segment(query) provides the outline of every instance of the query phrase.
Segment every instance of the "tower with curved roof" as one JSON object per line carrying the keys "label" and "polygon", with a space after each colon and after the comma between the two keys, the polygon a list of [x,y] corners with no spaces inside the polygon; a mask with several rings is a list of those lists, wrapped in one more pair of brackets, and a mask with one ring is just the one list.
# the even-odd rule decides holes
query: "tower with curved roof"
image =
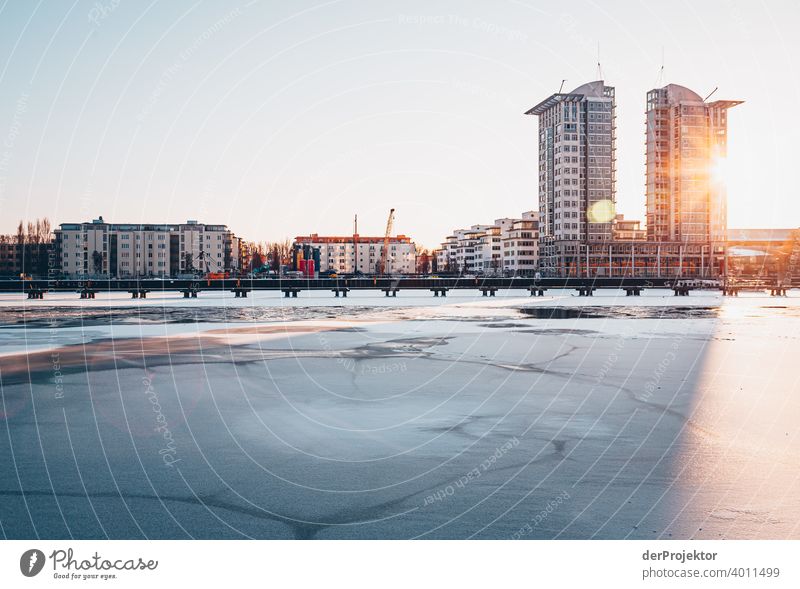
{"label": "tower with curved roof", "polygon": [[723,179],[715,177],[714,170],[720,166],[727,154],[727,110],[742,102],[722,100],[707,102],[691,89],[674,83],[647,93],[646,127],[646,186],[647,232],[648,240],[662,242],[679,242],[695,246],[723,244],[726,238],[726,191]]}
{"label": "tower with curved roof", "polygon": [[616,135],[615,90],[601,79],[581,85],[568,93],[555,93],[524,113],[539,116],[539,157],[540,265],[547,273],[557,275],[588,275],[591,264],[590,246],[611,242],[616,193],[616,170],[615,141]]}

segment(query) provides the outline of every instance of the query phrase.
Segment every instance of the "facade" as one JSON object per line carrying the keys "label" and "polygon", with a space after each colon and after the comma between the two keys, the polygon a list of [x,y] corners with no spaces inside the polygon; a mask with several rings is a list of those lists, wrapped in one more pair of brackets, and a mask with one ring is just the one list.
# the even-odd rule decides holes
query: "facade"
{"label": "facade", "polygon": [[473,269],[484,274],[491,274],[500,272],[502,269],[502,259],[501,228],[497,223],[485,230],[482,234],[478,235],[475,244],[473,263]]}
{"label": "facade", "polygon": [[455,261],[456,267],[463,273],[474,273],[482,270],[481,264],[483,258],[481,240],[485,234],[495,226],[490,225],[474,225],[469,229],[454,232],[459,239],[455,248]]}
{"label": "facade", "polygon": [[646,229],[641,228],[641,221],[635,220],[625,219],[623,214],[616,214],[613,227],[613,237],[614,241],[644,241],[648,238]]}
{"label": "facade", "polygon": [[726,240],[726,201],[725,184],[715,173],[727,156],[727,110],[742,102],[722,100],[707,103],[696,93],[682,86],[671,84],[647,93],[647,165],[646,169],[647,203],[647,236],[650,241],[715,244],[723,244]]}
{"label": "facade", "polygon": [[49,276],[55,267],[55,261],[52,255],[52,244],[49,240],[45,242],[19,242],[18,236],[11,236],[1,235],[0,240],[0,276],[9,277],[19,277],[20,275]]}
{"label": "facade", "polygon": [[616,240],[603,244],[589,244],[583,256],[577,259],[568,276],[585,277],[657,277],[661,278],[676,277],[688,278],[711,277],[721,273],[721,260],[712,257],[708,246],[701,244],[685,244],[677,242],[655,242],[644,240],[626,241]]}
{"label": "facade", "polygon": [[492,225],[474,225],[467,229],[457,229],[433,252],[437,260],[437,272],[468,274],[495,275],[519,275],[534,274],[538,269],[538,260],[539,216],[537,211],[529,211],[522,214],[522,218],[506,218],[496,219]]}
{"label": "facade", "polygon": [[441,247],[435,250],[438,271],[447,273],[459,271],[456,265],[456,251],[458,248],[459,236],[455,233],[446,237],[444,242],[441,243]]}
{"label": "facade", "polygon": [[727,238],[726,275],[732,277],[763,278],[778,278],[782,281],[800,285],[800,228],[793,229],[779,228],[756,228],[738,229],[732,228],[727,231]]}
{"label": "facade", "polygon": [[554,94],[527,112],[539,117],[539,265],[543,274],[557,276],[653,276],[711,277],[724,274],[727,242],[725,184],[714,171],[721,167],[727,154],[727,110],[741,102],[721,100],[708,103],[686,87],[671,85],[647,93],[646,230],[640,223],[615,214],[616,181],[614,89],[597,80],[566,94]]}
{"label": "facade", "polygon": [[436,250],[437,262],[437,268],[439,272],[454,273],[471,273],[477,271],[479,265],[483,265],[484,247],[490,260],[491,260],[491,244],[481,242],[482,237],[493,225],[474,225],[467,229],[457,229],[450,235],[446,237],[440,248]]}
{"label": "facade", "polygon": [[727,110],[742,102],[722,100],[707,102],[694,92],[682,86],[671,84],[647,93],[646,127],[647,147],[646,180],[646,200],[647,238],[649,242],[664,244],[683,244],[683,250],[692,251],[699,250],[704,269],[710,266],[713,275],[726,273],[725,263],[727,242],[727,198],[724,180],[717,172],[723,165],[727,154]]}
{"label": "facade", "polygon": [[62,224],[55,232],[55,249],[62,274],[67,277],[106,276],[114,278],[179,276],[183,274],[237,272],[241,269],[239,241],[225,225],[210,225],[189,221],[183,224],[108,224],[101,217],[91,222]]}
{"label": "facade", "polygon": [[[304,246],[319,250],[320,256],[318,271],[351,274],[359,273],[368,274],[377,273],[380,264],[384,241],[384,237],[367,237],[356,234],[349,236],[322,236],[312,234],[307,236],[296,236],[294,243],[295,247]],[[416,266],[416,257],[415,244],[406,235],[398,235],[389,239],[386,274],[414,274]]]}
{"label": "facade", "polygon": [[486,263],[491,266],[493,242],[493,237],[487,237],[487,233],[495,233],[496,225],[474,225],[466,229],[458,229],[445,239],[441,247],[443,258],[438,265],[439,270],[444,272],[473,273],[483,269],[485,255]]}
{"label": "facade", "polygon": [[612,230],[616,193],[616,161],[615,150],[616,128],[614,89],[601,80],[585,84],[568,93],[555,93],[525,113],[539,117],[539,185],[540,241],[539,245],[540,265],[546,274],[563,275],[574,273],[580,258],[588,251],[588,246],[611,242],[613,237]]}
{"label": "facade", "polygon": [[19,275],[18,246],[15,240],[0,239],[0,276],[12,276]]}
{"label": "facade", "polygon": [[242,271],[246,271],[251,270],[251,265],[252,249],[251,244],[247,242],[243,239],[238,237],[234,237],[232,243],[232,251],[238,251],[239,267]]}
{"label": "facade", "polygon": [[539,254],[539,211],[527,211],[522,214],[522,218],[514,220],[509,229],[504,232],[502,238],[502,266],[504,273],[523,276],[535,274],[538,270]]}

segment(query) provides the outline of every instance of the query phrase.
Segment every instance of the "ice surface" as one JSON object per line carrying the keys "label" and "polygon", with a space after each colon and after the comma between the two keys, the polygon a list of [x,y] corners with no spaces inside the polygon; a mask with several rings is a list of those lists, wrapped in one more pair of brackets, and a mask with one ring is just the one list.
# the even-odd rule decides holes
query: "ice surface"
{"label": "ice surface", "polygon": [[[532,298],[513,291],[490,298],[473,291],[451,291],[445,300],[424,292],[401,292],[397,298],[355,291],[346,300],[321,291],[286,300],[277,293],[256,293],[242,300],[228,293],[204,293],[191,301],[170,293],[134,301],[121,294],[80,301],[75,294],[47,294],[44,301],[27,301],[16,295],[0,295],[0,457],[0,530],[6,538],[690,538],[798,538],[800,531],[798,338],[800,299],[747,295],[728,300],[708,291],[675,298],[669,291],[646,291],[641,298],[602,290],[589,299],[568,290]],[[577,318],[540,318],[523,312],[530,307],[592,309],[595,314]]]}

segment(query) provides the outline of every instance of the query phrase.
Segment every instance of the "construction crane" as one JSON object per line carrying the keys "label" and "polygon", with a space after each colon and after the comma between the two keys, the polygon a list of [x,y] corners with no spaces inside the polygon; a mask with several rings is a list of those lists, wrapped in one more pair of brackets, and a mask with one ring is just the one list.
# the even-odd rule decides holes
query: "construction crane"
{"label": "construction crane", "polygon": [[[199,275],[208,278],[227,278],[227,273],[222,270],[220,262],[215,260],[202,249],[199,252],[198,259],[201,265],[199,269]],[[209,261],[215,262],[216,267],[216,271],[212,271]]]}
{"label": "construction crane", "polygon": [[386,228],[379,270],[379,274],[382,275],[386,274],[388,258],[389,244],[390,237],[393,225],[395,209],[391,208],[389,213]]}

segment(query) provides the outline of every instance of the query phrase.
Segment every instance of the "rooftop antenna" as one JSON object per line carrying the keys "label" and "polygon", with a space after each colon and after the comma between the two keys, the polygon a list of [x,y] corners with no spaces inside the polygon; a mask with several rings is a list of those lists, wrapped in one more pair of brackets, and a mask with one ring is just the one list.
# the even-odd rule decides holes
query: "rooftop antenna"
{"label": "rooftop antenna", "polygon": [[355,214],[354,219],[354,234],[358,234],[358,223],[357,214]]}
{"label": "rooftop antenna", "polygon": [[707,96],[704,98],[703,102],[707,102],[708,99],[714,94],[715,94],[718,89],[718,87],[715,87],[713,91]]}
{"label": "rooftop antenna", "polygon": [[664,47],[662,45],[662,55],[661,64],[657,81],[655,86],[660,88],[663,83],[665,64],[664,66],[665,59],[664,55],[665,55]]}
{"label": "rooftop antenna", "polygon": [[562,79],[558,94],[561,94],[563,90],[564,84],[567,80],[566,79]]}
{"label": "rooftop antenna", "polygon": [[601,66],[600,51],[600,43],[598,40],[597,49],[597,66],[598,80],[602,80],[603,78]]}

